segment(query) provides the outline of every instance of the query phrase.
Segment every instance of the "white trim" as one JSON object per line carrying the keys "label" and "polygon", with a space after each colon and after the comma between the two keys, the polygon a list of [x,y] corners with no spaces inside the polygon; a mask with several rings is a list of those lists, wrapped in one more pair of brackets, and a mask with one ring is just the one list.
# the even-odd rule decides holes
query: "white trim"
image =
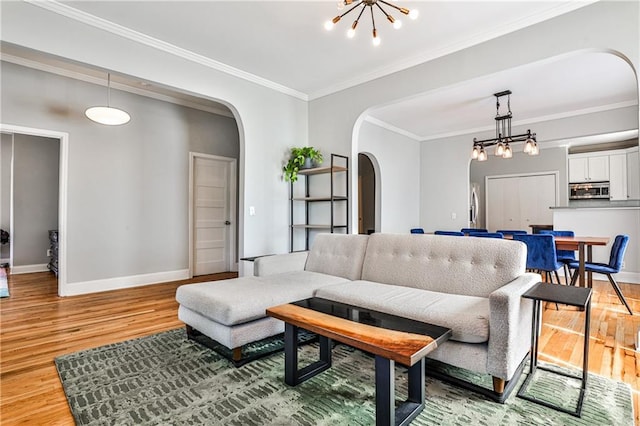
{"label": "white trim", "polygon": [[364,120],[372,124],[387,130],[406,137],[419,142],[424,139],[415,134],[378,119],[371,116],[366,116]]}
{"label": "white trim", "polygon": [[233,224],[237,217],[236,206],[238,194],[237,193],[237,160],[233,158],[207,154],[194,152],[189,152],[189,183],[188,206],[189,236],[189,278],[193,278],[193,267],[194,255],[193,251],[194,233],[194,222],[193,218],[194,214],[193,206],[194,198],[194,164],[196,158],[202,158],[229,162],[229,174],[228,178],[229,186],[229,197],[230,207],[228,220],[231,222],[229,237],[228,267],[229,271],[238,271],[238,262],[236,259],[237,247],[235,230],[239,230],[238,224]]}
{"label": "white trim", "polygon": [[[50,130],[26,127],[9,124],[0,123],[0,132],[15,133],[36,136],[59,139],[60,146],[59,161],[58,227],[58,296],[66,296],[67,274],[67,201],[68,171],[69,133]],[[11,257],[13,260],[13,252],[11,252]]]}
{"label": "white trim", "polygon": [[[629,101],[612,104],[604,105],[559,113],[536,117],[512,122],[512,127],[530,125],[548,122],[549,121],[556,120],[578,116],[595,113],[608,111],[623,108],[638,106],[638,101]],[[495,130],[495,126],[489,125],[485,126],[433,135],[422,137],[418,136],[420,141],[424,142],[452,137],[468,135]],[[546,145],[548,141],[541,141]]]}
{"label": "white trim", "polygon": [[308,95],[280,84],[228,65],[199,54],[152,37],[107,20],[55,1],[24,0],[28,3],[96,28],[106,31],[119,36],[202,65],[274,90],[305,101],[309,100]]}
{"label": "white trim", "polygon": [[[191,101],[166,95],[142,88],[111,81],[111,88],[130,93],[199,110],[227,117],[234,118],[233,114],[228,110]],[[106,87],[106,80],[102,77],[96,77],[83,73],[74,71],[53,65],[24,58],[8,54],[2,52],[2,60],[7,62],[77,80]],[[195,95],[181,91],[181,90],[173,88],[169,90],[206,100],[202,95]]]}
{"label": "white trim", "polygon": [[307,94],[253,74],[228,65],[128,28],[53,0],[46,1],[36,0],[24,0],[28,3],[91,26],[185,59],[300,99],[304,101],[309,101],[359,85],[453,53],[505,35],[589,5],[597,0],[568,1],[514,21],[495,26],[485,32],[473,34],[465,39],[442,47],[421,53],[410,58],[370,72],[361,74],[354,78]]}
{"label": "white trim", "polygon": [[66,296],[70,296],[84,294],[101,292],[142,286],[187,279],[189,278],[189,272],[187,269],[179,270],[144,274],[111,278],[81,282],[71,283],[67,283],[66,288]]}
{"label": "white trim", "polygon": [[47,264],[33,264],[31,265],[12,266],[10,269],[10,274],[12,275],[32,273],[43,272],[48,272]]}

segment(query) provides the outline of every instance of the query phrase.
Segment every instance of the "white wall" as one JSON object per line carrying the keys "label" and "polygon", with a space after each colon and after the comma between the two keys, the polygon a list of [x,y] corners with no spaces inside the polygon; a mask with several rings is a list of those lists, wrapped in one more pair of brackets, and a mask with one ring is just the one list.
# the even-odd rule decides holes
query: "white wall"
{"label": "white wall", "polygon": [[[420,146],[418,142],[365,121],[359,130],[358,143],[359,152],[367,152],[374,156],[379,166],[379,176],[377,180],[381,186],[376,192],[381,196],[380,228],[380,232],[395,233],[408,233],[410,228],[419,226],[420,160]],[[357,213],[357,204],[353,209]]]}
{"label": "white wall", "polygon": [[[630,239],[624,259],[625,264],[623,270],[615,276],[618,281],[623,282],[640,284],[640,225],[640,208],[619,208],[615,209],[605,208],[560,209],[554,210],[553,217],[554,229],[572,229],[576,235],[589,236],[608,236],[612,239],[606,247],[593,247],[593,262],[608,263],[611,246],[616,235],[623,234],[629,235]],[[607,279],[602,276],[596,275],[596,279]]]}

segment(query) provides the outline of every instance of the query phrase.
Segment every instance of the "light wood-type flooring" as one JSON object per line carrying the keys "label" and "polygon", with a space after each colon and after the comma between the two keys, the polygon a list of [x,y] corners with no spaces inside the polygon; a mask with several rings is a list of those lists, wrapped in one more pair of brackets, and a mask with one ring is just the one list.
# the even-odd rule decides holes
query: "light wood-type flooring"
{"label": "light wood-type flooring", "polygon": [[[201,277],[192,281],[182,281],[73,297],[58,298],[56,279],[51,272],[9,276],[10,298],[0,299],[0,424],[5,425],[25,424],[32,425],[71,425],[73,421],[53,361],[56,356],[177,328],[184,325],[177,319],[176,288],[184,283],[234,277],[233,273]],[[633,391],[636,425],[639,418],[640,358],[635,350],[634,337],[640,327],[640,315],[629,316],[606,281],[595,281],[591,328],[589,372],[629,383]],[[544,312],[542,333],[540,343],[540,359],[578,368],[582,366],[583,313],[568,307],[550,305]],[[640,285],[622,284],[622,289],[635,312],[640,313]]]}

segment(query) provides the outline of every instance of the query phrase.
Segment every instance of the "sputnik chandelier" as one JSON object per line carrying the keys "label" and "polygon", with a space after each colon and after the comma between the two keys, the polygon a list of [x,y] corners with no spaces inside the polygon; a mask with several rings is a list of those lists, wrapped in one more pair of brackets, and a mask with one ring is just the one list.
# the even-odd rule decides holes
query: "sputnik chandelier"
{"label": "sputnik chandelier", "polygon": [[396,10],[414,20],[417,18],[419,13],[417,9],[411,10],[397,6],[384,0],[340,0],[338,3],[338,10],[341,11],[347,6],[351,6],[347,11],[326,22],[325,29],[330,30],[346,15],[359,8],[359,14],[347,32],[347,38],[353,38],[356,33],[356,27],[368,6],[372,23],[373,45],[378,46],[381,41],[376,28],[374,14],[374,7],[380,10],[395,29],[401,28],[402,22],[398,19],[396,19],[381,6],[382,4]]}
{"label": "sputnik chandelier", "polygon": [[[496,138],[481,140],[473,139],[472,159],[476,159],[479,161],[485,161],[489,158],[485,149],[495,145],[494,155],[504,158],[512,158],[513,152],[510,144],[517,142],[525,142],[524,148],[524,152],[530,155],[539,155],[539,150],[536,139],[536,134],[528,130],[525,134],[511,135],[511,125],[512,113],[510,109],[510,95],[513,93],[509,90],[505,90],[494,94],[496,98],[495,132]],[[505,96],[507,97],[507,113],[500,116],[500,98]]]}

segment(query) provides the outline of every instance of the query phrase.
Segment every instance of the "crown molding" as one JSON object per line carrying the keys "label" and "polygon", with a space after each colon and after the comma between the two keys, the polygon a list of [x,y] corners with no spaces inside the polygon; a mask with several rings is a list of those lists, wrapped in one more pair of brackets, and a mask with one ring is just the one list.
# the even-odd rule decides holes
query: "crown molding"
{"label": "crown molding", "polygon": [[[559,113],[536,117],[512,122],[512,127],[522,126],[573,117],[583,115],[630,107],[638,106],[637,101],[627,101],[617,103],[604,105]],[[495,124],[485,126],[438,134],[420,137],[420,142],[426,142],[451,137],[470,135],[495,130]]]}
{"label": "crown molding", "polygon": [[419,142],[423,140],[421,137],[405,130],[392,125],[388,123],[378,119],[371,116],[365,116],[364,120],[374,125],[392,132],[406,137]]}
{"label": "crown molding", "polygon": [[[75,71],[33,60],[5,53],[0,51],[0,60],[7,62],[72,79],[98,85],[106,86],[106,79],[95,77],[84,73]],[[234,118],[232,112],[227,109],[219,108],[183,99],[178,98],[137,87],[112,81],[111,88],[122,91],[190,108],[230,118]]]}
{"label": "crown molding", "polygon": [[262,86],[299,99],[305,101],[310,100],[306,94],[258,76],[188,50],[160,40],[91,14],[79,10],[54,0],[45,1],[37,0],[23,0],[28,3],[85,24],[111,33],[130,40],[159,50],[207,67]]}

